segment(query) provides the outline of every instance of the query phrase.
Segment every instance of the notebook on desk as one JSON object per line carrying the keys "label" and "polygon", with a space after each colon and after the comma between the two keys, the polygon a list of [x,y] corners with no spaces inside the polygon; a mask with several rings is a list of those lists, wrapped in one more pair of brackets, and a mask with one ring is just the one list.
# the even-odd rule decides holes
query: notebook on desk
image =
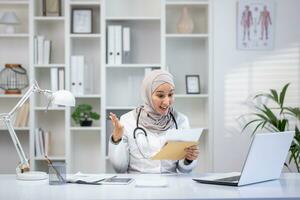
{"label": "notebook on desk", "polygon": [[252,141],[241,173],[237,172],[220,174],[198,178],[192,179],[198,182],[208,184],[213,184],[235,186],[241,186],[261,182],[278,179],[280,177],[281,171],[285,161],[292,141],[294,136],[294,131],[287,131],[285,132],[270,133],[258,134],[255,135]]}

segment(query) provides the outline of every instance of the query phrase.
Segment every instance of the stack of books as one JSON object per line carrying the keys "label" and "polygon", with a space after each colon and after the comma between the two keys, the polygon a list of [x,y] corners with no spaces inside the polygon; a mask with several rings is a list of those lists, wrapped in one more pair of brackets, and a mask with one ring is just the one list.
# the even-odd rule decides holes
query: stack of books
{"label": "stack of books", "polygon": [[14,123],[14,127],[26,127],[28,126],[29,112],[29,102],[26,102],[19,110],[16,116]]}
{"label": "stack of books", "polygon": [[41,157],[48,156],[49,152],[49,147],[50,135],[50,131],[45,131],[41,128],[37,128],[35,132],[35,156],[37,157]]}

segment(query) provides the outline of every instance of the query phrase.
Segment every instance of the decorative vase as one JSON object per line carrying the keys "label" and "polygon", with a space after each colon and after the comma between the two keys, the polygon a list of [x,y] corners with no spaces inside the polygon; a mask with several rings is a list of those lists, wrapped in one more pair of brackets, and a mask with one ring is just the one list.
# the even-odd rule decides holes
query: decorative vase
{"label": "decorative vase", "polygon": [[83,120],[85,121],[80,121],[80,125],[85,127],[88,126],[92,126],[92,122],[94,121],[90,120]]}
{"label": "decorative vase", "polygon": [[192,33],[194,28],[194,24],[192,19],[189,14],[188,9],[185,5],[182,9],[181,15],[177,23],[177,31],[178,33],[187,34]]}

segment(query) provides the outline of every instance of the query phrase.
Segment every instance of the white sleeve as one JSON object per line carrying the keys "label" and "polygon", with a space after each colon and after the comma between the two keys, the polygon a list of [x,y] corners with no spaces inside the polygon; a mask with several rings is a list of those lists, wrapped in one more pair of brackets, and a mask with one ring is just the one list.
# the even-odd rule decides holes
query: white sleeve
{"label": "white sleeve", "polygon": [[190,173],[197,165],[197,160],[194,160],[189,164],[188,165],[184,164],[184,158],[183,160],[179,160],[178,163],[178,167],[177,167],[180,172],[185,173]]}
{"label": "white sleeve", "polygon": [[[122,139],[119,143],[114,143],[112,140],[112,136],[110,136],[109,141],[109,158],[115,171],[119,173],[126,173],[128,169],[129,161],[129,151],[128,138],[126,134],[126,130],[124,126],[124,133]],[[121,122],[123,121],[121,120],[120,120]]]}
{"label": "white sleeve", "polygon": [[[184,173],[188,173],[192,171],[197,165],[197,160],[192,161],[192,162],[187,165],[184,162],[184,158],[183,160],[179,160],[178,163],[177,167],[180,172]],[[182,129],[189,129],[190,127],[189,121],[187,117],[185,115],[181,114],[180,114],[178,118],[179,128]]]}

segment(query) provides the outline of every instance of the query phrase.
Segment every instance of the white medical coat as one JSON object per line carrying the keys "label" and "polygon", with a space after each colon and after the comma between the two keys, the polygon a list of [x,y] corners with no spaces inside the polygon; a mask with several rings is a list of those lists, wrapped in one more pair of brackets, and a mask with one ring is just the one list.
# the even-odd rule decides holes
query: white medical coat
{"label": "white medical coat", "polygon": [[[196,167],[197,161],[195,160],[188,165],[184,164],[184,160],[177,161],[169,160],[152,160],[148,157],[155,155],[162,147],[166,142],[166,132],[156,133],[151,132],[144,128],[147,133],[147,137],[149,142],[146,141],[146,137],[139,130],[136,135],[137,139],[136,141],[133,136],[133,132],[136,127],[136,118],[135,109],[121,116],[120,121],[124,126],[124,131],[122,139],[118,144],[114,143],[110,137],[109,148],[109,158],[115,170],[120,173],[167,173],[180,172],[187,173],[192,171],[192,169]],[[176,121],[179,129],[188,129],[189,125],[188,118],[179,112]],[[175,124],[170,128],[175,130]],[[138,149],[137,144],[139,145],[140,149]],[[140,124],[139,127],[143,127]]]}

